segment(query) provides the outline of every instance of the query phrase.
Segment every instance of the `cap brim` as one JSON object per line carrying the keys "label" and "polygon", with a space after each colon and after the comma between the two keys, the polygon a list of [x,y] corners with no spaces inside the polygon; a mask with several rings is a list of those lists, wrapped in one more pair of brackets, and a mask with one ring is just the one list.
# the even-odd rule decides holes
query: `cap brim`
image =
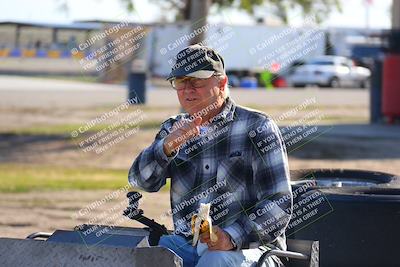
{"label": "cap brim", "polygon": [[168,75],[167,80],[170,80],[177,77],[182,77],[182,76],[198,78],[204,79],[209,78],[215,73],[215,71],[205,70],[201,70],[190,73],[177,73],[171,72],[169,76]]}
{"label": "cap brim", "polygon": [[209,78],[215,73],[215,71],[205,70],[200,70],[198,71],[197,71],[190,73],[186,75],[187,77],[191,77],[204,79]]}

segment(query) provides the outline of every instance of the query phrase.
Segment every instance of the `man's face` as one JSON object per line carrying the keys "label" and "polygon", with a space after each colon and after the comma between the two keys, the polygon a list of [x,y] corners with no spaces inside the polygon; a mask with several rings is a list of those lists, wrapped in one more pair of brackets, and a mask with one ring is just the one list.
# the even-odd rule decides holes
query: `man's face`
{"label": "man's face", "polygon": [[[218,108],[222,106],[224,99],[223,95],[225,80],[215,76],[206,79],[202,79],[187,77],[178,77],[174,82],[179,86],[176,86],[178,98],[181,105],[183,109],[187,112],[192,115],[199,112],[204,111],[209,106]],[[208,108],[211,113],[215,113],[216,110]]]}

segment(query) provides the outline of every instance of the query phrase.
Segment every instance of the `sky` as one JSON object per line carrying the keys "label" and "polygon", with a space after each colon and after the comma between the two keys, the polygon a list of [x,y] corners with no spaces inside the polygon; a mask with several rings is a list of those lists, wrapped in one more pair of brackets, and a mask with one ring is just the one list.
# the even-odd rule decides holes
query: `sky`
{"label": "sky", "polygon": [[[95,19],[108,20],[126,20],[140,22],[158,22],[163,16],[167,19],[171,20],[173,16],[162,10],[150,0],[134,0],[136,11],[132,14],[128,14],[124,8],[118,0],[67,0],[69,5],[69,11],[67,12],[60,10],[59,5],[60,0],[0,0],[0,21],[48,22],[59,22],[63,23],[78,20],[91,20]],[[358,27],[363,28],[367,26],[366,11],[364,0],[341,0],[343,12],[332,12],[322,25],[328,27]],[[368,23],[370,28],[390,28],[390,7],[393,0],[369,0],[372,2],[369,9],[369,18]],[[213,23],[221,22],[250,25],[254,23],[254,19],[245,13],[234,10],[225,10],[222,15],[213,14],[209,17],[209,21]],[[298,11],[294,10],[289,13],[290,23],[293,26],[300,25],[304,19],[298,15]],[[257,13],[263,13],[259,9]]]}

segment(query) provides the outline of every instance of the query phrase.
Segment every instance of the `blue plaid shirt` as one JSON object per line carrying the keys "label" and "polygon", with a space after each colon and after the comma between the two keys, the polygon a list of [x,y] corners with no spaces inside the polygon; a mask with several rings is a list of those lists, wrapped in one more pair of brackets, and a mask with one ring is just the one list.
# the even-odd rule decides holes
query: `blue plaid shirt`
{"label": "blue plaid shirt", "polygon": [[292,194],[289,182],[289,170],[286,149],[279,129],[273,120],[263,113],[236,105],[232,99],[227,98],[222,111],[205,127],[201,127],[200,135],[192,139],[179,149],[176,155],[167,158],[163,150],[164,139],[171,130],[173,124],[183,119],[188,119],[189,115],[184,113],[170,118],[163,123],[153,143],[139,154],[129,171],[129,180],[132,185],[149,192],[156,192],[165,184],[167,178],[171,178],[171,210],[167,213],[173,217],[175,233],[189,236],[191,232],[190,224],[192,215],[196,213],[201,203],[211,203],[210,215],[214,225],[218,225],[228,233],[234,241],[239,249],[255,241],[272,244],[281,249],[286,249],[285,236],[284,232],[290,218],[292,210]]}

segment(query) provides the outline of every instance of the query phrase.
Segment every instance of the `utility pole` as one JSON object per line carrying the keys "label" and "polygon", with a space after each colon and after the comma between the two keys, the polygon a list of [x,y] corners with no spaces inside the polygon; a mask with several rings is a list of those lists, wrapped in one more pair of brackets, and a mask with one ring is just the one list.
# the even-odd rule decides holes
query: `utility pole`
{"label": "utility pole", "polygon": [[400,0],[393,0],[392,5],[392,23],[391,28],[395,30],[400,30]]}
{"label": "utility pole", "polygon": [[190,44],[195,44],[201,42],[205,39],[205,32],[202,27],[206,26],[207,24],[207,17],[210,5],[211,5],[211,0],[187,0],[187,4],[190,5],[190,12],[191,32],[192,32],[196,33],[194,38],[190,39]]}
{"label": "utility pole", "polygon": [[364,0],[365,12],[365,27],[369,35],[370,25],[370,7],[373,3],[373,0]]}

